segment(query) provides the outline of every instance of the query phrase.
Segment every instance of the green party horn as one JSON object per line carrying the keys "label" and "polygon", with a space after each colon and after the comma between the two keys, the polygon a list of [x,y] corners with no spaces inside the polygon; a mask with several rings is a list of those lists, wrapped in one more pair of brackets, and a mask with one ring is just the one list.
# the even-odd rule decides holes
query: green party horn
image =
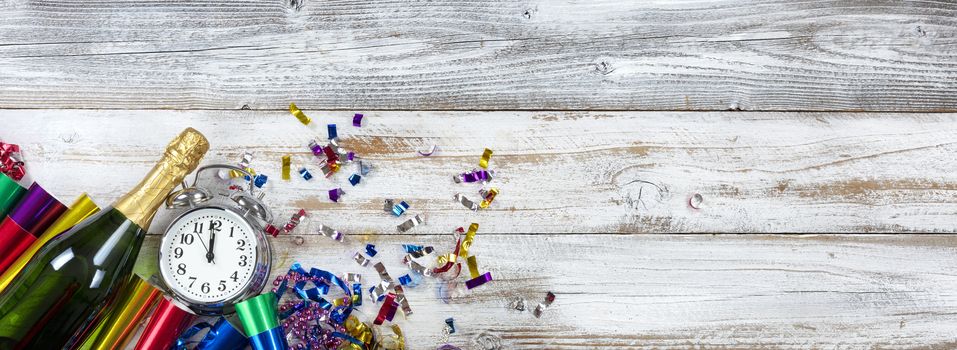
{"label": "green party horn", "polygon": [[0,174],[0,217],[4,217],[16,205],[26,192],[26,189],[21,186],[15,181],[6,175],[1,173]]}
{"label": "green party horn", "polygon": [[236,304],[235,308],[246,334],[249,338],[250,345],[257,350],[283,350],[287,348],[284,332],[280,324],[277,309],[278,301],[275,293],[265,293]]}

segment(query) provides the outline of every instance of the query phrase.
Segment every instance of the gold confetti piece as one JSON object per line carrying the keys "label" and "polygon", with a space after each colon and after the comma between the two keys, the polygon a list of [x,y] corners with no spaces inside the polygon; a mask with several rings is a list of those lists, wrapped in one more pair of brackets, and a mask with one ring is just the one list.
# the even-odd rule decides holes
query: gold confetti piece
{"label": "gold confetti piece", "polygon": [[469,252],[468,252],[473,242],[476,233],[479,227],[479,223],[471,223],[465,237],[461,243],[460,250],[458,255],[463,257],[467,257]]}
{"label": "gold confetti piece", "polygon": [[479,205],[481,209],[485,209],[488,208],[499,192],[498,189],[493,187],[488,191],[484,193],[483,192],[484,199]]}
{"label": "gold confetti piece", "polygon": [[290,103],[289,109],[290,113],[298,119],[303,125],[307,125],[307,126],[311,123],[311,119],[302,112],[294,103]]}
{"label": "gold confetti piece", "polygon": [[493,151],[487,148],[486,148],[480,160],[479,164],[481,168],[486,169],[488,168],[489,162],[492,155]]}
{"label": "gold confetti piece", "polygon": [[290,180],[291,164],[291,157],[290,155],[286,155],[282,157],[282,175],[281,175],[283,180]]}
{"label": "gold confetti piece", "polygon": [[476,258],[475,256],[469,256],[467,259],[467,263],[471,277],[472,279],[477,278],[478,278],[480,274],[478,270]]}

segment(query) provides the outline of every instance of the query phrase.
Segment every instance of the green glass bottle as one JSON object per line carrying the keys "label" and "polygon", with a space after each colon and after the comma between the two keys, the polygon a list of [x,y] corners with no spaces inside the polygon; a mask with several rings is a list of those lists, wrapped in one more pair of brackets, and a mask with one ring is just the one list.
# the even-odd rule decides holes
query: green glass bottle
{"label": "green glass bottle", "polygon": [[74,348],[93,327],[124,285],[130,281],[132,269],[147,229],[156,211],[168,193],[196,168],[208,148],[208,143],[204,136],[192,128],[188,128],[169,144],[163,157],[137,187],[121,198],[112,206],[88,218],[43,246],[12,283],[0,295],[0,349],[49,349]]}

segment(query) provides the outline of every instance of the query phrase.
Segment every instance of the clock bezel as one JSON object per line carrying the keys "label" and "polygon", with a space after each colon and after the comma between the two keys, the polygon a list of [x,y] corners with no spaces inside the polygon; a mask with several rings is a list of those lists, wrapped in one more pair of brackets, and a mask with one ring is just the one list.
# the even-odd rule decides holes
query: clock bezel
{"label": "clock bezel", "polygon": [[239,217],[252,228],[252,234],[256,240],[256,256],[252,275],[241,289],[245,291],[238,293],[232,297],[213,303],[198,301],[181,293],[173,286],[175,282],[167,279],[167,274],[161,267],[164,262],[163,258],[162,243],[160,244],[158,258],[160,277],[165,286],[165,290],[174,303],[185,307],[196,314],[210,316],[231,314],[235,312],[234,305],[248,298],[259,294],[265,287],[271,266],[271,251],[265,231],[256,219],[235,209],[217,204],[209,204],[190,209],[180,214],[170,222],[163,234],[162,242],[170,235],[172,228],[188,215],[197,211],[210,210],[218,210],[232,213]]}

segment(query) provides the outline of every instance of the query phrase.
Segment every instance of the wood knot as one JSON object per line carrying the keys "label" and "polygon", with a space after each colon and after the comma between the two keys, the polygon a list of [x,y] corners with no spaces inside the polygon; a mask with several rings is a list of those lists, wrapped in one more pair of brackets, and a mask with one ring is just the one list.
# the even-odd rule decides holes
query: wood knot
{"label": "wood knot", "polygon": [[603,60],[595,64],[595,71],[603,75],[607,75],[611,73],[615,70],[608,61]]}
{"label": "wood knot", "polygon": [[301,10],[304,5],[305,0],[289,0],[289,7],[297,12],[301,11]]}
{"label": "wood knot", "polygon": [[926,31],[919,25],[917,26],[916,27],[916,32],[919,37],[926,37]]}
{"label": "wood knot", "polygon": [[249,110],[251,109],[249,105],[247,104],[245,104],[239,109],[244,110]]}
{"label": "wood knot", "polygon": [[523,17],[526,19],[530,19],[532,15],[531,10],[525,10],[523,14]]}

